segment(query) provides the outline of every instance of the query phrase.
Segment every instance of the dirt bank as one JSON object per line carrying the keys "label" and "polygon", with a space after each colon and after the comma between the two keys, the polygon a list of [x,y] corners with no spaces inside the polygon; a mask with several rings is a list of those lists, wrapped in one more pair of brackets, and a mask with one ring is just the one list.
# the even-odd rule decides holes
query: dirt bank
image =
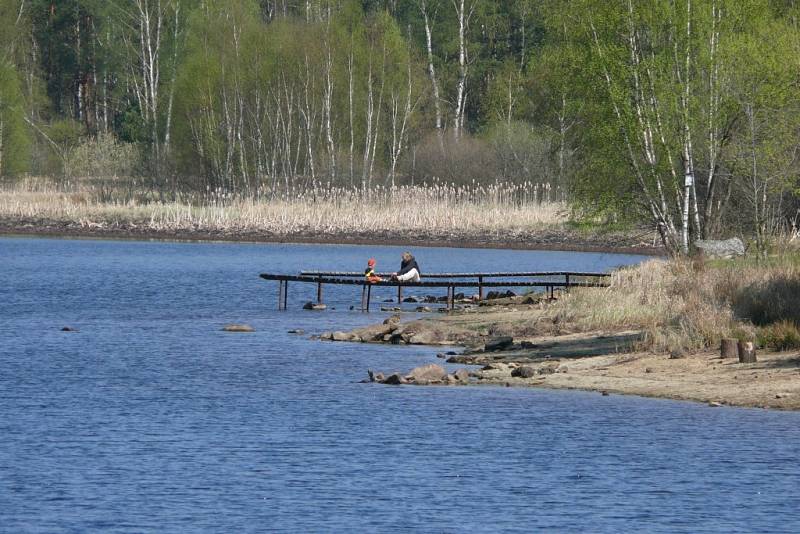
{"label": "dirt bank", "polygon": [[443,234],[439,232],[427,234],[418,232],[410,233],[388,229],[371,229],[362,233],[326,233],[303,231],[278,234],[259,230],[235,228],[231,229],[196,228],[155,228],[149,225],[124,222],[106,223],[93,223],[40,219],[5,218],[0,218],[0,235],[118,239],[145,239],[191,241],[214,241],[268,243],[299,243],[451,247],[462,248],[492,248],[530,250],[553,250],[624,253],[629,254],[664,255],[663,248],[636,236],[619,233],[609,234],[601,233],[587,234],[564,227],[552,230],[542,230],[514,235],[491,233],[468,232]]}
{"label": "dirt bank", "polygon": [[460,345],[466,347],[462,353],[441,354],[448,362],[483,366],[480,370],[470,372],[469,385],[492,385],[584,390],[703,402],[710,404],[795,410],[800,409],[800,352],[759,352],[757,364],[740,364],[737,360],[720,358],[718,352],[699,352],[688,354],[654,354],[640,351],[641,331],[621,331],[569,332],[567,325],[554,324],[547,313],[548,302],[541,301],[533,304],[521,305],[508,302],[495,306],[479,307],[445,316],[405,322],[392,318],[387,323],[329,337],[343,341],[382,342],[443,345]]}

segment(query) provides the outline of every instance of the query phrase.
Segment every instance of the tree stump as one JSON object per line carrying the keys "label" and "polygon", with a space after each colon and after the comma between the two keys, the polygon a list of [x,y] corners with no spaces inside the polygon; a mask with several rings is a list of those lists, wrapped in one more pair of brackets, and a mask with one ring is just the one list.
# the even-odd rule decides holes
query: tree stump
{"label": "tree stump", "polygon": [[738,343],[737,339],[729,338],[724,338],[721,342],[720,354],[721,358],[738,358]]}
{"label": "tree stump", "polygon": [[738,355],[740,363],[754,363],[757,361],[756,357],[756,353],[755,346],[753,342],[748,342],[738,341]]}

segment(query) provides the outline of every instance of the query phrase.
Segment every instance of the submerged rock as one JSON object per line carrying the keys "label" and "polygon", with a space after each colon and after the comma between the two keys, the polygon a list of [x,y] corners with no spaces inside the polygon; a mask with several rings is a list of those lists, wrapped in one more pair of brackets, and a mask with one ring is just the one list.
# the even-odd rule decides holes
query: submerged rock
{"label": "submerged rock", "polygon": [[62,333],[63,332],[78,332],[78,330],[68,326],[65,326],[61,328]]}
{"label": "submerged rock", "polygon": [[292,330],[288,330],[287,333],[299,335],[301,335],[305,334],[305,331],[302,329],[290,329]]}
{"label": "submerged rock", "polygon": [[322,311],[327,309],[327,305],[326,305],[322,303],[315,303],[310,301],[305,304],[304,303],[303,309],[305,310]]}
{"label": "submerged rock", "polygon": [[247,333],[251,332],[255,332],[255,330],[252,326],[245,324],[230,324],[223,327],[223,331],[230,332]]}

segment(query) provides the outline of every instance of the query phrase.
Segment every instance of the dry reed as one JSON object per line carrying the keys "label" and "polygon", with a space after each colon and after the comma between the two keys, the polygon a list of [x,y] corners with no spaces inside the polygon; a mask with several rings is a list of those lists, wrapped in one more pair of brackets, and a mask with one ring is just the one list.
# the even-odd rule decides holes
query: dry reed
{"label": "dry reed", "polygon": [[87,188],[72,188],[66,191],[31,183],[0,189],[0,217],[15,219],[50,220],[79,222],[82,226],[135,225],[158,231],[198,230],[263,232],[276,235],[307,233],[318,234],[343,234],[386,230],[408,233],[449,234],[487,233],[510,236],[565,223],[567,208],[563,203],[542,202],[539,188],[533,184],[527,185],[456,186],[436,184],[428,186],[406,186],[374,189],[365,194],[358,190],[317,186],[305,190],[272,195],[260,191],[247,198],[230,195],[222,191],[210,191],[203,195],[186,196],[176,201],[160,202],[120,193],[104,201],[95,189]]}
{"label": "dry reed", "polygon": [[561,323],[582,331],[598,330],[641,329],[645,334],[643,348],[659,351],[697,350],[717,346],[722,337],[756,338],[756,327],[787,321],[797,325],[800,321],[800,312],[796,305],[800,296],[800,270],[796,257],[787,256],[767,263],[748,260],[726,261],[708,265],[701,261],[679,260],[651,260],[634,267],[622,269],[613,274],[611,286],[598,295],[597,290],[576,290],[565,296],[553,309]]}

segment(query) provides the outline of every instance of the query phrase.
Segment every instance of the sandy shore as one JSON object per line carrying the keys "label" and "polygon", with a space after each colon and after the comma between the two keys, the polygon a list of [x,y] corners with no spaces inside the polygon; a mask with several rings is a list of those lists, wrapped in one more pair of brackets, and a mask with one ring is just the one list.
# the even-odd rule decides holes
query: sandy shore
{"label": "sandy shore", "polygon": [[[758,352],[758,363],[742,364],[733,359],[721,359],[718,352],[699,352],[678,357],[637,351],[636,347],[641,335],[638,331],[561,333],[546,335],[537,334],[541,329],[542,315],[536,313],[547,303],[527,305],[514,305],[510,303],[413,321],[371,326],[338,336],[343,341],[399,342],[430,345],[459,345],[467,348],[459,353],[440,354],[450,363],[476,365],[482,368],[470,372],[469,386],[485,385],[588,390],[609,393],[694,401],[718,405],[794,410],[800,409],[800,352]],[[505,343],[500,347],[492,347],[498,340]]]}
{"label": "sandy shore", "polygon": [[[758,363],[741,364],[731,359],[721,359],[717,353],[706,352],[675,359],[669,356],[643,353],[627,353],[577,358],[538,360],[522,358],[508,363],[487,363],[482,370],[473,373],[476,384],[542,387],[558,389],[579,389],[621,394],[704,402],[714,405],[724,405],[794,410],[800,409],[800,353],[760,353]],[[530,367],[535,375],[529,378],[512,377],[512,370],[523,366]]]}
{"label": "sandy shore", "polygon": [[664,255],[663,248],[644,241],[637,237],[620,233],[608,234],[601,233],[587,234],[575,231],[566,227],[517,235],[469,232],[445,234],[404,233],[399,231],[383,229],[371,229],[362,233],[331,233],[297,232],[281,234],[249,229],[216,229],[200,228],[156,229],[144,224],[118,223],[111,224],[83,223],[75,221],[5,218],[0,217],[0,235],[19,236],[188,241],[214,241],[260,243],[299,243],[410,246],[434,246],[464,248],[489,248],[531,250],[555,250],[653,255]]}

